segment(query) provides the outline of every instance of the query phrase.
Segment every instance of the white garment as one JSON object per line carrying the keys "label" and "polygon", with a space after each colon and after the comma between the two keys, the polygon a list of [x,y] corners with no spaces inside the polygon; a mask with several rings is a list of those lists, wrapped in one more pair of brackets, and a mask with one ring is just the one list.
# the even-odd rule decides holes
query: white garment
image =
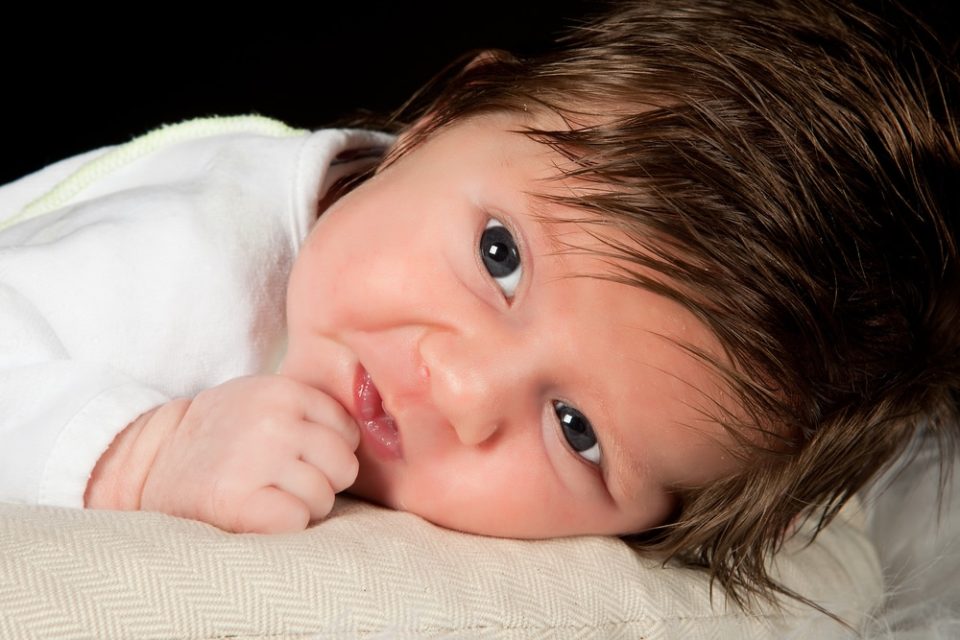
{"label": "white garment", "polygon": [[317,201],[334,181],[367,165],[391,140],[381,133],[344,130],[298,131],[266,118],[250,116],[195,120],[159,129],[122,146],[104,148],[65,160],[0,188],[0,501],[81,507],[89,474],[116,434],[141,414],[173,398],[190,396],[237,376],[274,370],[283,349],[286,281],[295,256],[317,214]]}

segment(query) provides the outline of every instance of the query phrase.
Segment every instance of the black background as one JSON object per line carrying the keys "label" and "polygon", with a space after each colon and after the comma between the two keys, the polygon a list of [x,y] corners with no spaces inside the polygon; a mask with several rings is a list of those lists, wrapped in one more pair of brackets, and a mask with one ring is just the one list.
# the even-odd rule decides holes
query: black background
{"label": "black background", "polygon": [[[120,143],[162,124],[200,116],[260,113],[304,128],[318,128],[360,107],[385,112],[393,109],[436,72],[459,55],[474,48],[499,47],[524,55],[550,48],[555,33],[598,7],[589,0],[558,0],[548,3],[517,0],[438,4],[369,2],[295,10],[274,2],[255,5],[248,14],[234,10],[223,18],[197,18],[200,7],[130,4],[129,15],[116,11],[99,16],[86,12],[72,16],[38,7],[31,17],[5,21],[0,53],[5,69],[0,98],[0,134],[4,150],[0,162],[0,184],[68,156],[103,145]],[[955,43],[960,13],[953,2],[927,0],[909,7]]]}

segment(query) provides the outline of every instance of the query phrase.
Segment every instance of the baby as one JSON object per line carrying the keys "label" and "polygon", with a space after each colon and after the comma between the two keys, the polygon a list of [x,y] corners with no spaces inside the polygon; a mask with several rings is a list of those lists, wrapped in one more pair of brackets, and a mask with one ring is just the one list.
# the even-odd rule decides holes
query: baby
{"label": "baby", "polygon": [[[960,423],[960,280],[957,224],[960,139],[935,59],[894,39],[894,29],[842,2],[649,0],[623,4],[563,39],[557,52],[527,61],[491,50],[453,64],[390,121],[366,124],[399,134],[397,138],[358,129],[298,132],[258,117],[189,122],[55,165],[0,190],[0,430],[0,498],[11,501],[167,512],[243,532],[294,532],[326,516],[341,490],[467,533],[526,538],[608,533],[705,568],[737,599],[778,590],[763,565],[798,517],[815,514],[821,527],[921,431],[953,450]],[[907,46],[914,55],[903,65],[891,53]]]}

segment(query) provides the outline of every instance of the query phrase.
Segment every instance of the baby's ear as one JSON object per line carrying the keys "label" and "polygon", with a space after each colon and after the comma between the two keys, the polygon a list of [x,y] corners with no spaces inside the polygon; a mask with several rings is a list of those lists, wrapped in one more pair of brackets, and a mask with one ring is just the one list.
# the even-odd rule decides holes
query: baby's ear
{"label": "baby's ear", "polygon": [[498,49],[484,49],[473,53],[473,57],[463,68],[461,73],[465,73],[480,67],[492,64],[508,64],[517,62],[518,60],[515,56],[506,50]]}
{"label": "baby's ear", "polygon": [[[468,88],[472,82],[470,75],[493,65],[502,65],[506,66],[518,64],[520,60],[507,51],[499,49],[484,49],[467,52],[449,65],[413,96],[401,110],[413,103],[422,95],[431,95],[446,83],[454,82]],[[376,171],[378,173],[419,143],[423,141],[437,122],[436,102],[400,133]]]}
{"label": "baby's ear", "polygon": [[[444,82],[449,82],[457,78],[462,78],[492,65],[509,65],[519,63],[518,59],[508,51],[500,49],[483,49],[468,52],[462,55],[433,81],[442,78],[444,74],[449,74]],[[434,119],[434,111],[427,111],[408,127],[401,137],[424,130]],[[469,86],[471,81],[467,80],[464,86]]]}

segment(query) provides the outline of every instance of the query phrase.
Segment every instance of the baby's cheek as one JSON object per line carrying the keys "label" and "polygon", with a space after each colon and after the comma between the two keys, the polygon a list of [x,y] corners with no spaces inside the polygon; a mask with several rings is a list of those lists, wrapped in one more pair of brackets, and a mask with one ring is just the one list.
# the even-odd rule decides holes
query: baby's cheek
{"label": "baby's cheek", "polygon": [[517,473],[497,475],[489,471],[472,476],[466,468],[451,472],[445,479],[432,479],[412,491],[407,491],[401,500],[411,511],[441,526],[476,534],[512,537],[541,537],[564,534],[573,522],[581,521],[584,514],[559,495],[556,487]]}
{"label": "baby's cheek", "polygon": [[387,470],[381,468],[377,460],[373,457],[366,455],[362,445],[357,452],[359,468],[355,482],[347,489],[347,493],[393,509],[406,510],[402,501],[397,499],[397,492],[395,484]]}

